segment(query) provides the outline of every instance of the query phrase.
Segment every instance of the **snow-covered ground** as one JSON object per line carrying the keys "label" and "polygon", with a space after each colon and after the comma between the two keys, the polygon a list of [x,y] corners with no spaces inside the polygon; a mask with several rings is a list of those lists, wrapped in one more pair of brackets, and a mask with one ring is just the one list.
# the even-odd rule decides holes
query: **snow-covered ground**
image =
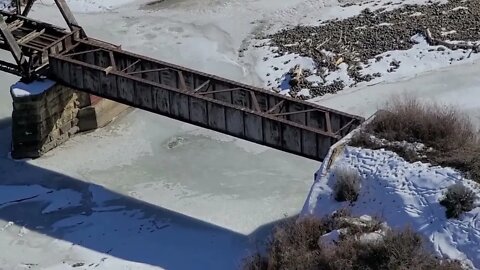
{"label": "snow-covered ground", "polygon": [[[8,269],[66,269],[65,264],[95,269],[232,269],[239,265],[241,257],[263,237],[275,221],[299,212],[311,185],[311,179],[319,164],[315,162],[184,124],[142,111],[135,111],[104,129],[77,137],[39,160],[15,162],[7,158],[9,148],[11,103],[8,90],[15,77],[1,73],[0,78],[4,89],[0,94],[0,195],[13,194],[0,201],[9,203],[0,206],[0,232],[0,264]],[[149,0],[117,1],[70,0],[77,19],[89,35],[122,45],[126,49],[160,59],[246,83],[263,86],[273,79],[282,77],[284,72],[271,69],[277,62],[262,61],[267,56],[264,48],[251,48],[257,35],[269,33],[288,25],[318,22],[318,17],[327,18],[352,14],[352,10],[344,11],[336,0],[313,1],[241,0],[165,0],[148,6]],[[392,93],[414,92],[421,97],[459,104],[480,123],[480,105],[477,101],[480,65],[476,59],[468,63],[437,71],[438,66],[421,70],[430,72],[405,77],[414,77],[401,82],[395,77],[372,86],[364,85],[315,100],[323,105],[366,116],[374,112]],[[31,16],[56,24],[63,24],[62,18],[49,0],[38,0]],[[300,63],[311,64],[311,59],[297,59]],[[463,251],[466,246],[459,245],[458,250]]]}
{"label": "snow-covered ground", "polygon": [[[420,35],[416,35],[411,38],[417,43],[409,50],[390,51],[378,55],[380,60],[371,59],[367,64],[361,64],[362,70],[361,75],[378,74],[378,76],[367,82],[361,82],[353,87],[355,81],[349,77],[347,71],[348,65],[344,63],[340,64],[337,71],[331,72],[323,79],[317,75],[312,75],[306,78],[310,82],[320,84],[323,82],[328,85],[338,80],[343,82],[346,87],[345,92],[351,89],[357,89],[382,83],[382,84],[407,80],[417,77],[420,74],[449,67],[474,63],[480,61],[480,54],[471,53],[471,50],[458,50],[454,51],[450,50],[443,51],[444,46],[429,46],[424,37]],[[256,48],[255,50],[260,54],[264,55],[266,60],[256,66],[259,75],[265,83],[266,87],[280,90],[280,93],[288,95],[290,86],[288,82],[289,71],[298,64],[302,69],[311,71],[315,74],[317,70],[312,59],[307,57],[302,57],[296,54],[289,54],[278,57],[275,53],[271,52],[271,47]],[[401,63],[399,67],[393,71],[389,71],[391,61]],[[313,101],[321,99],[323,97],[316,97]],[[307,91],[307,96],[311,96]]]}
{"label": "snow-covered ground", "polygon": [[348,203],[337,203],[332,195],[335,179],[331,172],[336,167],[345,167],[358,170],[362,178],[362,187],[357,201],[351,207],[353,215],[365,215],[376,216],[386,221],[389,226],[395,228],[403,228],[408,226],[424,235],[430,242],[431,246],[438,254],[449,258],[461,260],[473,267],[480,268],[480,200],[477,208],[463,215],[458,219],[447,219],[445,215],[445,208],[440,205],[439,201],[448,187],[453,184],[460,183],[480,193],[480,185],[472,181],[465,179],[457,172],[449,168],[433,167],[420,162],[408,163],[396,154],[389,151],[363,149],[351,147],[346,147],[344,151],[336,160],[330,172],[326,176],[319,175],[314,184],[303,213],[321,216],[327,215],[338,209],[349,206]]}

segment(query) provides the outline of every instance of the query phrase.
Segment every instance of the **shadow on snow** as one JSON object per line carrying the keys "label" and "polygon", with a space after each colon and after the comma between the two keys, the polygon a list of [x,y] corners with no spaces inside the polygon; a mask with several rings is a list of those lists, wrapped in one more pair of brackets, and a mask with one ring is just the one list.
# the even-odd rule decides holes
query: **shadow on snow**
{"label": "shadow on snow", "polygon": [[79,246],[125,260],[171,269],[230,269],[240,267],[242,258],[257,248],[273,227],[279,221],[264,225],[248,236],[151,204],[117,193],[95,184],[85,182],[60,173],[35,166],[24,161],[14,161],[8,158],[11,135],[8,119],[0,121],[0,205],[0,218],[6,222],[12,222],[21,227]]}

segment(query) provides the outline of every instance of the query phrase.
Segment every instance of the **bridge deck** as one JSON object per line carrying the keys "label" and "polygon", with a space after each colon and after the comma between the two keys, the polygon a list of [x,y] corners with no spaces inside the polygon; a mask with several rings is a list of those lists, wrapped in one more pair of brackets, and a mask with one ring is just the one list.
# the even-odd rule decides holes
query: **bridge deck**
{"label": "bridge deck", "polygon": [[52,78],[77,89],[156,113],[289,152],[322,161],[330,146],[348,133],[362,122],[363,118],[351,115],[307,102],[297,100],[257,88],[131,53],[90,41],[82,40],[78,45],[67,53],[49,54],[49,60]]}

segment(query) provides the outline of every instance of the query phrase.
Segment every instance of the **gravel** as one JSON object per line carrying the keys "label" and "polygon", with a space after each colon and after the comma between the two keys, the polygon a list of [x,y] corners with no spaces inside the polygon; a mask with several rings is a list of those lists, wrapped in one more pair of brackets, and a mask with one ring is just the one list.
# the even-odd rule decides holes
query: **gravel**
{"label": "gravel", "polygon": [[[426,5],[407,5],[388,11],[383,8],[372,11],[365,8],[359,15],[342,20],[332,20],[323,22],[321,26],[298,26],[290,29],[286,29],[267,37],[271,40],[270,46],[278,47],[276,53],[280,55],[295,53],[305,57],[311,57],[315,62],[322,76],[338,69],[338,62],[341,57],[343,62],[349,65],[348,74],[356,83],[371,80],[380,74],[360,75],[361,63],[367,64],[369,59],[381,60],[380,54],[395,50],[409,50],[415,43],[410,39],[415,35],[420,33],[425,35],[425,31],[429,29],[433,38],[440,40],[450,40],[470,42],[476,42],[480,40],[480,0],[451,0],[445,4],[433,3]],[[310,87],[312,96],[318,96],[338,91],[345,87],[340,81],[328,85],[312,86],[311,82],[304,80],[292,89],[294,93],[302,88]],[[399,68],[400,62],[392,62],[387,72],[392,72]],[[327,56],[324,51],[331,52],[335,54]]]}

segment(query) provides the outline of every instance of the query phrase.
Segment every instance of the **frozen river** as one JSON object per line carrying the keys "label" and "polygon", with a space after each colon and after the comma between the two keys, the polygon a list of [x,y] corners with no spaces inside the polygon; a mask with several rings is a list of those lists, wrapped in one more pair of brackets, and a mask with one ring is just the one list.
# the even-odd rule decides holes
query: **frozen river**
{"label": "frozen river", "polygon": [[[7,89],[16,78],[1,73],[0,78],[3,89],[0,93],[0,206],[0,257],[0,265],[10,269],[23,269],[31,264],[36,269],[65,269],[65,265],[81,265],[94,269],[231,269],[237,267],[242,257],[267,231],[276,221],[297,214],[303,205],[319,163],[139,110],[133,111],[104,129],[78,136],[36,161],[16,162],[9,159],[11,99]],[[89,35],[119,44],[124,48],[153,57],[258,86],[264,84],[254,69],[262,59],[254,54],[239,55],[239,50],[249,45],[249,40],[257,33],[273,25],[302,22],[307,10],[314,14],[333,1],[285,1],[262,0],[240,1],[162,1],[146,6],[139,5],[150,2],[142,0],[114,10],[90,4],[93,0],[72,0],[77,19]],[[427,99],[436,98],[463,106],[477,123],[480,116],[478,92],[480,64],[476,63],[419,76],[407,81],[352,90],[320,99],[319,103],[368,117],[392,93],[415,92]],[[62,19],[53,7],[41,5],[34,8],[34,17],[58,24]],[[9,205],[12,200],[31,198],[20,203]],[[78,13],[100,10],[101,14]]]}
{"label": "frozen river", "polygon": [[[139,110],[133,111],[104,129],[78,136],[41,159],[25,162],[15,162],[7,159],[10,140],[9,118],[11,113],[11,100],[7,89],[16,79],[2,73],[0,79],[3,89],[0,93],[0,131],[1,139],[0,176],[3,193],[12,193],[10,187],[14,187],[19,199],[47,188],[51,194],[36,203],[28,201],[0,209],[0,249],[4,250],[0,256],[0,264],[10,269],[21,269],[30,264],[51,269],[64,269],[64,264],[83,263],[92,267],[99,263],[102,269],[139,269],[137,263],[145,264],[147,268],[193,269],[230,269],[239,265],[242,256],[262,238],[275,221],[300,213],[319,163]],[[188,22],[192,19],[185,12],[184,18],[134,10],[127,8],[99,15],[77,14],[79,21],[90,35],[121,44],[126,48],[158,58],[249,83],[256,81],[234,57],[236,50],[230,47],[229,36],[213,23],[208,24]],[[55,9],[39,5],[34,11],[36,16],[54,23],[60,23],[60,16],[53,16]],[[151,224],[157,224],[149,236],[143,233]],[[128,244],[118,243],[119,239],[128,239]],[[187,253],[185,257],[178,256],[183,252]]]}

